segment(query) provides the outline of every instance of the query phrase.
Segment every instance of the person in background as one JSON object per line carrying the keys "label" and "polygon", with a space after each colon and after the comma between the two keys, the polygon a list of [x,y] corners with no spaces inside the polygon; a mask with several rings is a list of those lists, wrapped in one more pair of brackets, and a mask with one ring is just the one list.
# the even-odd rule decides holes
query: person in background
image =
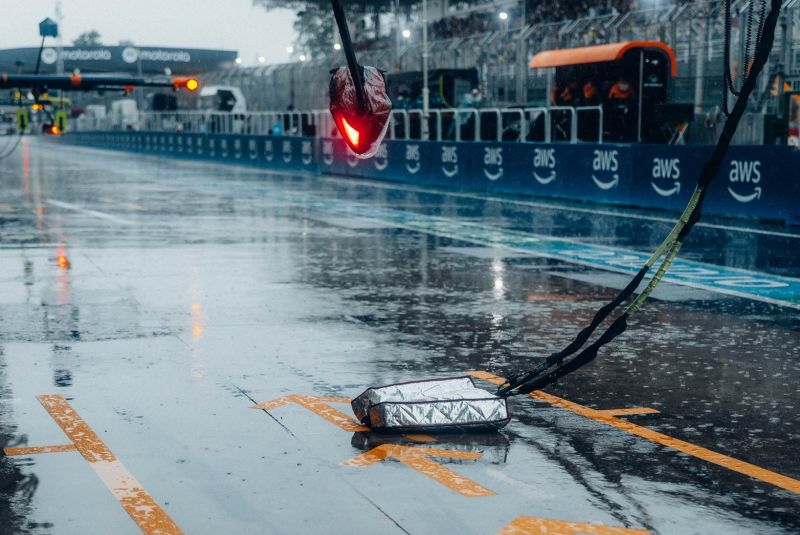
{"label": "person in background", "polygon": [[633,134],[632,127],[633,111],[631,104],[634,94],[633,86],[625,78],[621,78],[610,87],[608,95],[609,113],[610,117],[609,126],[609,132],[613,140],[624,141],[631,139]]}
{"label": "person in background", "polygon": [[[599,141],[598,133],[600,113],[596,110],[580,110],[578,118],[579,138],[584,141]],[[581,106],[593,107],[601,104],[600,94],[597,86],[590,77],[583,85],[582,90]]]}
{"label": "person in background", "polygon": [[608,99],[611,101],[629,101],[633,95],[633,87],[626,79],[621,78],[609,89]]}
{"label": "person in background", "polygon": [[577,80],[573,80],[564,87],[559,96],[560,96],[561,105],[570,106],[576,105],[576,100],[578,96],[578,84]]}
{"label": "person in background", "polygon": [[[482,101],[482,96],[479,88],[475,87],[469,93],[465,93],[457,105],[458,109],[463,110],[479,108]],[[447,139],[455,139],[455,129],[457,125],[460,128],[467,126],[470,122],[474,122],[474,113],[459,113],[450,123],[448,130]],[[468,136],[471,134],[462,130],[462,136]]]}
{"label": "person in background", "polygon": [[583,106],[595,106],[600,103],[600,99],[599,90],[597,86],[593,81],[589,78],[583,86],[582,90],[583,94]]}

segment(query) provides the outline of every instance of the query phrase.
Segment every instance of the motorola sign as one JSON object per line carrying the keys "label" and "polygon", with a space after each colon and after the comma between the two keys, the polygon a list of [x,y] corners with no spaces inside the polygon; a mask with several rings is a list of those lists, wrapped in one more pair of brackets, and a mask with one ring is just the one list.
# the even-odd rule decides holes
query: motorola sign
{"label": "motorola sign", "polygon": [[[232,64],[238,55],[235,51],[154,47],[116,46],[99,46],[95,47],[63,47],[60,53],[66,71],[77,69],[84,73],[97,72],[162,73],[167,66],[175,74],[195,75],[205,72],[223,69]],[[42,49],[40,59],[38,48],[24,48],[0,50],[0,72],[16,70],[21,61],[24,71],[33,72],[38,60],[41,59],[42,72],[53,72],[60,55],[54,46]]]}

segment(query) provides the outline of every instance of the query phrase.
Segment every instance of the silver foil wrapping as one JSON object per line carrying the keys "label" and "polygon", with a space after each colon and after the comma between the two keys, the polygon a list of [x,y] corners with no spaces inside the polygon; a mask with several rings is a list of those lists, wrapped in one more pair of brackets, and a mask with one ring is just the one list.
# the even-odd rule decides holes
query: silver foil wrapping
{"label": "silver foil wrapping", "polygon": [[361,423],[377,431],[482,431],[500,429],[509,422],[506,400],[475,386],[471,378],[465,376],[403,383],[370,388],[351,401],[354,414]]}

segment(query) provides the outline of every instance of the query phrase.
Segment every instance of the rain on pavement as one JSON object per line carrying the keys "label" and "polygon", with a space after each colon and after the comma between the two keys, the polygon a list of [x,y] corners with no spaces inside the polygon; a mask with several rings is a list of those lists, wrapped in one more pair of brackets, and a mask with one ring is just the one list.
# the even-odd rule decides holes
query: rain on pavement
{"label": "rain on pavement", "polygon": [[[346,402],[368,386],[478,371],[504,376],[565,345],[627,278],[623,273],[436,231],[435,222],[484,225],[497,234],[549,236],[626,250],[651,252],[666,234],[673,216],[338,178],[283,174],[258,169],[61,145],[57,141],[27,140],[0,168],[0,450],[0,533],[545,533],[797,533],[800,528],[799,398],[800,328],[796,308],[684,285],[665,284],[632,322],[631,328],[593,363],[537,396],[511,398],[512,422],[498,434],[426,436],[369,434],[357,425]],[[708,220],[695,229],[681,255],[685,259],[779,277],[799,277],[800,237],[793,229]],[[414,214],[423,222],[410,229],[397,214]],[[477,385],[491,390],[487,373],[477,373]]]}

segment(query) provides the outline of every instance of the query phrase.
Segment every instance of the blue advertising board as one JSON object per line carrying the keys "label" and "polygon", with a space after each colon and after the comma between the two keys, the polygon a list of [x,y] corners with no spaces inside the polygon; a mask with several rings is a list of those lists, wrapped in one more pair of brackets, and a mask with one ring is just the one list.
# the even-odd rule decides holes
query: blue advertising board
{"label": "blue advertising board", "polygon": [[[280,170],[325,173],[478,191],[499,192],[669,210],[682,210],[691,194],[702,166],[714,147],[657,145],[478,142],[384,140],[374,158],[360,159],[348,149],[342,140],[256,135],[141,132],[73,132],[64,138],[70,141],[130,150],[255,165]],[[737,146],[728,153],[718,176],[709,189],[704,207],[706,213],[737,217],[765,218],[800,225],[800,151],[778,146]]]}

